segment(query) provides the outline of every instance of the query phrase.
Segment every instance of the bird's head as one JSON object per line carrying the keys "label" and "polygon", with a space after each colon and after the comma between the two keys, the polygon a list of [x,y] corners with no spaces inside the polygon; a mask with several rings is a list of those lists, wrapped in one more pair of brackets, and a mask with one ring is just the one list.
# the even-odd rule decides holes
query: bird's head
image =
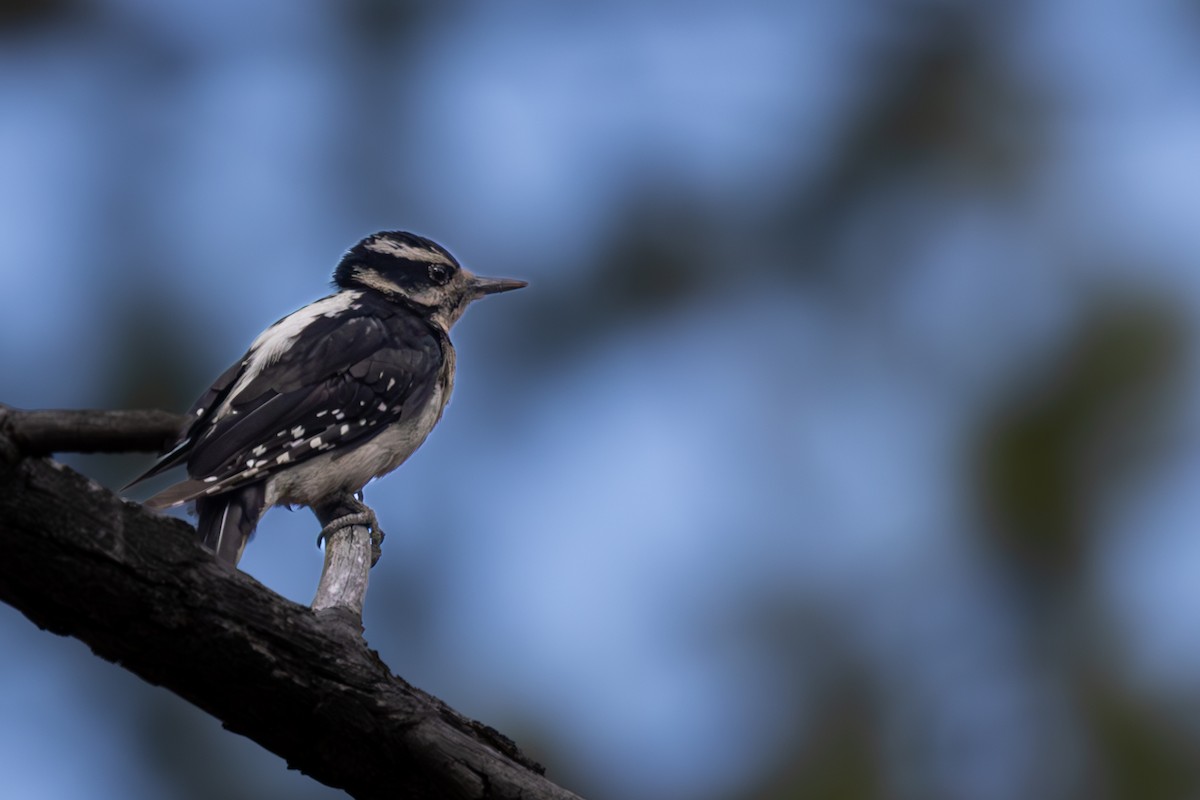
{"label": "bird's head", "polygon": [[380,232],[363,239],[345,254],[334,273],[334,284],[343,289],[357,289],[378,292],[393,300],[410,305],[447,331],[460,317],[472,301],[486,295],[521,288],[528,284],[524,281],[476,276],[460,266],[448,251],[431,240],[406,232]]}

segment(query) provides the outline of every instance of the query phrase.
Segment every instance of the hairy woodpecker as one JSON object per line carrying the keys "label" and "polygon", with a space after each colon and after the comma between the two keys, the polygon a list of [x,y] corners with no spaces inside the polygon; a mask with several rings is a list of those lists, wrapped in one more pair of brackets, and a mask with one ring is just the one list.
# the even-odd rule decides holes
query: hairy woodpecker
{"label": "hairy woodpecker", "polygon": [[274,505],[318,506],[360,491],[366,483],[397,468],[422,444],[441,416],[452,392],[456,355],[447,333],[472,301],[488,294],[522,288],[524,281],[479,277],[462,268],[446,249],[425,238],[404,232],[380,232],[363,239],[345,254],[332,276],[337,291],[284,317],[258,336],[241,359],[223,373],[190,409],[191,422],[173,448],[129,486],[183,463],[189,477],[146,500],[148,508],[165,508],[196,501],[198,538],[223,561],[236,565],[263,512]]}

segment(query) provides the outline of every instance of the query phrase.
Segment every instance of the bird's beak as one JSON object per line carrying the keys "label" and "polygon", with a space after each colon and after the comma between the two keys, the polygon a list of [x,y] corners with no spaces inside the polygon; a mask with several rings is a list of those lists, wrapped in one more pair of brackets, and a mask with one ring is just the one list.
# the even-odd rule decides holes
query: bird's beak
{"label": "bird's beak", "polygon": [[471,276],[471,289],[476,296],[480,296],[509,291],[525,287],[529,284],[525,281],[512,279]]}

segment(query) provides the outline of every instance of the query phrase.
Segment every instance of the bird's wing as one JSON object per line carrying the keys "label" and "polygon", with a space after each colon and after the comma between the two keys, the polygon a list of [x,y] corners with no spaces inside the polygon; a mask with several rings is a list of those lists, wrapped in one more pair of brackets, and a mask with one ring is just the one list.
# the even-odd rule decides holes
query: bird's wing
{"label": "bird's wing", "polygon": [[196,438],[211,420],[212,412],[228,393],[245,368],[249,354],[244,358],[227,369],[193,405],[187,414],[189,422],[169,450],[165,452],[153,466],[123,487],[122,492],[127,489],[186,461],[190,454]]}
{"label": "bird's wing", "polygon": [[290,347],[279,348],[272,358],[258,361],[253,346],[225,390],[209,391],[217,406],[205,408],[187,438],[184,455],[167,454],[177,462],[186,458],[190,480],[168,489],[146,502],[152,507],[166,507],[254,482],[336,447],[351,445],[371,438],[388,425],[418,413],[433,391],[444,356],[438,338],[419,321],[397,315],[386,317],[368,311],[357,315],[317,316],[296,333]]}

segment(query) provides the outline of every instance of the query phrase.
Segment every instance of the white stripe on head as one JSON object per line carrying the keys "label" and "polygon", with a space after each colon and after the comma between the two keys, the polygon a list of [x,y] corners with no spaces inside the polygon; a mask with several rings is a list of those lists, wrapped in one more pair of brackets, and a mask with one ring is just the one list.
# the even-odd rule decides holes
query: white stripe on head
{"label": "white stripe on head", "polygon": [[365,244],[364,249],[383,254],[391,255],[402,259],[426,263],[437,263],[449,266],[455,266],[454,262],[447,255],[436,249],[417,246],[408,243],[398,242],[387,237],[379,237]]}
{"label": "white stripe on head", "polygon": [[354,279],[356,282],[386,294],[390,293],[395,294],[400,292],[400,287],[382,276],[379,272],[373,269],[356,268],[354,272]]}

